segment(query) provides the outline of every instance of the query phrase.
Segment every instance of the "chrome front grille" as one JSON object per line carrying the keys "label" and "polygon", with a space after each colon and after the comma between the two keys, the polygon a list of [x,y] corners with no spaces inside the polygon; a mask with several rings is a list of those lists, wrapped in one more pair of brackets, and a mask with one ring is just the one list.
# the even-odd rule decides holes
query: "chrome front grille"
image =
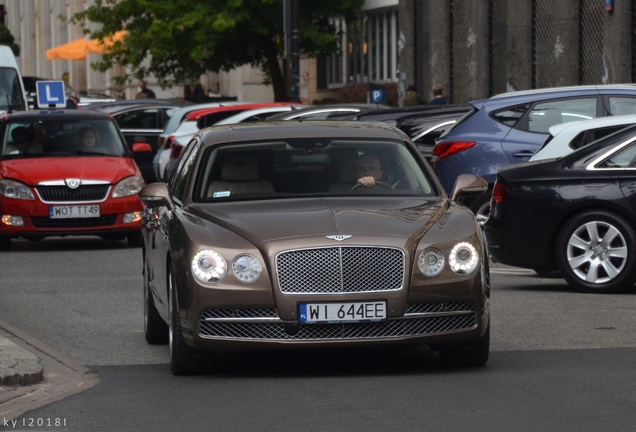
{"label": "chrome front grille", "polygon": [[447,303],[430,303],[411,305],[407,306],[407,313],[402,317],[379,322],[361,323],[300,325],[297,334],[288,334],[285,330],[285,322],[279,319],[274,309],[212,309],[204,311],[201,318],[199,334],[205,338],[246,339],[265,341],[308,341],[351,340],[358,339],[367,340],[438,334],[453,331],[471,329],[475,327],[477,322],[477,314],[470,302],[449,302]]}
{"label": "chrome front grille", "polygon": [[107,184],[102,184],[98,185],[85,185],[81,186],[76,189],[72,189],[66,186],[37,186],[36,190],[43,202],[50,203],[81,202],[97,202],[104,201],[107,197],[110,186]]}
{"label": "chrome front grille", "polygon": [[322,293],[326,294],[337,293],[351,293],[389,291],[399,290],[403,287],[405,268],[405,257],[402,250],[395,248],[361,247],[348,247],[331,247],[294,250],[281,253],[276,257],[276,269],[281,292],[289,294]]}

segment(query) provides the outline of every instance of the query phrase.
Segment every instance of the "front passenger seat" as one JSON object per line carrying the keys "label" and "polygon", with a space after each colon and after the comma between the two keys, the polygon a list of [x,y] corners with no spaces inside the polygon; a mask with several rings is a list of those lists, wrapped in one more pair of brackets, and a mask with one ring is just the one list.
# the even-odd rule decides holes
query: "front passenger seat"
{"label": "front passenger seat", "polygon": [[229,157],[222,163],[221,174],[221,180],[214,180],[207,189],[207,197],[224,197],[233,195],[250,194],[266,194],[274,192],[274,188],[271,182],[265,179],[260,179],[260,170],[258,162],[254,157],[246,155],[234,155]]}

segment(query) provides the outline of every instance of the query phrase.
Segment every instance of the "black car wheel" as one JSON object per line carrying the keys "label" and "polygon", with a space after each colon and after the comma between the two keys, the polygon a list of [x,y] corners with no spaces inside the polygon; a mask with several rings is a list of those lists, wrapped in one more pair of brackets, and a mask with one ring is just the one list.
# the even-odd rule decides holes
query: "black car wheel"
{"label": "black car wheel", "polygon": [[489,323],[485,333],[476,344],[468,349],[440,349],[439,354],[440,360],[443,366],[449,367],[468,366],[482,366],[486,364],[489,358],[490,344],[490,325]]}
{"label": "black car wheel", "polygon": [[164,344],[168,342],[168,326],[160,316],[154,304],[154,301],[150,291],[147,267],[144,262],[143,276],[144,280],[144,332],[146,341],[150,344]]}
{"label": "black car wheel", "polygon": [[176,301],[175,280],[174,274],[171,268],[168,275],[169,293],[169,313],[170,315],[169,336],[168,340],[169,344],[169,360],[171,371],[176,375],[188,375],[196,372],[197,365],[197,361],[192,355],[184,340],[180,320],[178,306]]}
{"label": "black car wheel", "polygon": [[562,229],[557,242],[556,256],[558,265],[564,277],[569,284],[578,290],[584,292],[620,292],[630,289],[636,281],[636,237],[633,227],[622,217],[607,211],[592,211],[575,216]]}

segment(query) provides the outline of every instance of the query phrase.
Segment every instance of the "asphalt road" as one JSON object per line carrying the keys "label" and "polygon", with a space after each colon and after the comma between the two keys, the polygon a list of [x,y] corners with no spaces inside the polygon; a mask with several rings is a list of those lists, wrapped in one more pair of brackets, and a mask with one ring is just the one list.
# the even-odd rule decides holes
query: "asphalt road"
{"label": "asphalt road", "polygon": [[[172,377],[167,364],[167,346],[147,346],[142,334],[141,249],[127,249],[124,243],[86,239],[48,239],[37,243],[15,242],[13,252],[0,254],[0,319],[23,331],[33,343],[51,355],[48,381],[53,383],[68,373],[86,382],[44,403],[37,400],[54,389],[44,385],[27,400],[27,411],[16,419],[16,424],[0,422],[0,430],[121,431],[155,430],[274,431],[426,431],[430,430],[501,431],[632,431],[636,422],[636,369],[635,294],[599,295],[574,293],[561,279],[543,279],[527,271],[494,265],[492,272],[492,328],[491,357],[487,367],[472,369],[442,369],[436,356],[423,348],[293,352],[262,352],[244,356],[228,355],[197,377]],[[56,369],[67,365],[71,371]]]}

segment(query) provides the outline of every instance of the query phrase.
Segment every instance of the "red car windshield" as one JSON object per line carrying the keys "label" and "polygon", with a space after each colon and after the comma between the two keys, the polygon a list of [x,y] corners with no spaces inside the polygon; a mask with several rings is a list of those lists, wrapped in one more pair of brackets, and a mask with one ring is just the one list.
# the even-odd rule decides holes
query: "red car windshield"
{"label": "red car windshield", "polygon": [[41,121],[37,120],[30,121],[10,122],[5,125],[2,140],[2,158],[20,158],[33,157],[99,155],[120,157],[126,155],[126,148],[115,123],[109,120],[80,119],[66,121],[54,120]]}

